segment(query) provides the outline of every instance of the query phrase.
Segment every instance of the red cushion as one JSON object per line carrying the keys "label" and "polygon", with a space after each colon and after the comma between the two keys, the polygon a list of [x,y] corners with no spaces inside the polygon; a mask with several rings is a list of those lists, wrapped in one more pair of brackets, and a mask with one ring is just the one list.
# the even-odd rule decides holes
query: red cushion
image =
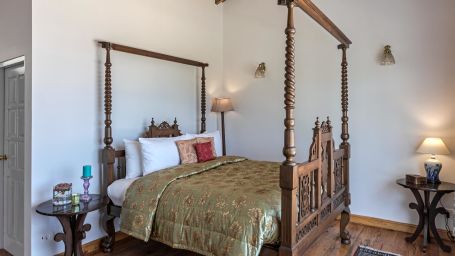
{"label": "red cushion", "polygon": [[214,153],[212,149],[212,145],[211,142],[207,142],[205,143],[198,143],[194,144],[194,145],[196,152],[197,158],[199,163],[209,161],[215,159]]}

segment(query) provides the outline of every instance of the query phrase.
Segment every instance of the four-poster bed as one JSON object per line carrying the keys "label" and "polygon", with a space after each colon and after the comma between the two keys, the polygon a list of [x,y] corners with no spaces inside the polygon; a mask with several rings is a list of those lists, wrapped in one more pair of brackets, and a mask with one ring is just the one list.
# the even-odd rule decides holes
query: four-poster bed
{"label": "four-poster bed", "polygon": [[[212,168],[228,172],[233,171],[225,166],[231,164],[241,169],[243,164],[254,170],[259,165],[266,169],[275,166],[277,171],[268,173],[272,181],[275,174],[278,182],[273,185],[260,183],[260,177],[251,176],[248,182],[269,186],[267,191],[258,190],[257,193],[267,193],[272,198],[278,195],[277,201],[268,201],[279,209],[268,209],[262,201],[254,202],[256,217],[269,214],[264,220],[271,232],[250,232],[249,240],[232,242],[223,253],[233,255],[231,250],[236,251],[235,243],[247,244],[247,249],[241,254],[262,255],[302,255],[315,239],[321,233],[341,214],[340,227],[341,243],[350,244],[350,236],[346,229],[350,219],[349,166],[350,150],[348,126],[348,91],[346,50],[352,42],[309,0],[279,0],[277,4],[287,6],[288,10],[286,33],[285,104],[285,124],[283,153],[285,160],[280,166],[263,163],[256,164],[242,158],[229,157],[221,158],[212,166],[205,166],[199,171],[191,170],[199,184],[204,182],[200,177],[210,177]],[[335,149],[330,119],[322,123],[318,119],[313,130],[313,142],[310,148],[309,160],[305,163],[295,163],[296,154],[294,122],[295,96],[295,44],[294,7],[299,7],[314,19],[341,43],[338,47],[342,52],[342,80],[341,85],[342,129],[340,150]],[[104,217],[105,229],[108,235],[103,241],[104,252],[112,251],[115,238],[114,217],[122,217],[122,230],[143,240],[154,239],[168,244],[173,242],[157,236],[161,229],[160,214],[166,206],[160,206],[157,201],[166,205],[170,194],[178,194],[178,188],[173,188],[172,182],[178,183],[181,189],[185,189],[185,180],[192,180],[193,176],[187,174],[186,167],[177,167],[158,173],[154,179],[166,172],[176,173],[173,180],[162,184],[164,190],[159,193],[150,188],[150,197],[156,192],[158,198],[153,198],[153,206],[145,207],[150,209],[146,210],[136,205],[146,202],[144,196],[131,191],[141,191],[149,176],[144,176],[140,182],[134,182],[124,202],[123,208],[110,203]],[[106,42],[99,42],[106,51],[105,76],[105,132],[103,156],[103,180],[105,189],[116,180],[124,177],[124,161],[125,151],[116,151],[112,146],[113,141],[111,123],[112,102],[111,91],[111,50],[120,51],[194,66],[202,69],[201,80],[201,120],[200,129],[202,134],[206,129],[206,98],[205,69],[209,64]],[[173,137],[181,134],[176,120],[172,126],[165,122],[157,126],[153,123],[144,137]],[[217,255],[220,251],[180,245],[176,247],[189,249],[208,255]],[[201,238],[191,233],[192,239],[203,239],[198,245],[203,246],[205,241],[212,241],[210,237]],[[180,203],[185,205],[193,201],[186,199]],[[236,198],[232,204],[241,208]],[[244,230],[248,228],[240,225],[234,228]],[[229,192],[229,184],[223,184],[226,188]],[[113,172],[117,164],[117,175]],[[187,219],[185,225],[191,225]],[[177,191],[167,193],[173,189]],[[180,199],[176,197],[175,203]],[[271,246],[265,245],[269,242]]]}

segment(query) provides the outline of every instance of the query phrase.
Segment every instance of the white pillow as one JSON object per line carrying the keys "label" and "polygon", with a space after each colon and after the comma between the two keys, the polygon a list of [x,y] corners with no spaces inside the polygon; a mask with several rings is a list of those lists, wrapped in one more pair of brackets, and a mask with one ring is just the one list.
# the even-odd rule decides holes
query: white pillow
{"label": "white pillow", "polygon": [[208,133],[207,132],[202,134],[193,134],[190,136],[197,137],[213,137],[214,139],[215,153],[217,157],[222,156],[222,146],[221,135],[219,130],[216,131]]}
{"label": "white pillow", "polygon": [[140,138],[139,141],[141,145],[142,156],[143,176],[153,172],[167,168],[179,165],[180,163],[180,159],[177,147],[174,141],[180,140],[184,140],[191,139],[191,136],[185,135],[181,135],[183,136],[168,138]]}
{"label": "white pillow", "polygon": [[130,140],[124,139],[125,149],[126,171],[126,179],[134,178],[142,176],[143,171],[142,170],[142,162],[141,147],[139,141]]}

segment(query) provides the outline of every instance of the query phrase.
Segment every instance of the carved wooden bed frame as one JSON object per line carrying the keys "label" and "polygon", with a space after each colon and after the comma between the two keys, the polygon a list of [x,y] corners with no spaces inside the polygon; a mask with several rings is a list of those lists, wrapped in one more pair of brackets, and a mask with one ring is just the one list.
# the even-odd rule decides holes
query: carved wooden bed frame
{"label": "carved wooden bed frame", "polygon": [[[347,63],[346,52],[351,42],[335,24],[309,0],[278,0],[278,4],[287,6],[288,11],[286,33],[286,61],[284,89],[285,117],[284,143],[283,152],[285,159],[280,168],[280,184],[282,195],[281,224],[280,228],[281,236],[280,246],[272,254],[267,247],[260,254],[287,256],[302,255],[315,239],[341,214],[340,229],[341,243],[350,244],[350,236],[346,228],[350,220],[350,212],[349,207],[351,200],[349,189],[349,168],[350,150],[348,126],[348,94]],[[308,162],[302,163],[295,163],[296,148],[295,143],[294,115],[295,105],[295,42],[294,11],[295,7],[299,7],[323,27],[341,43],[338,47],[342,52],[341,88],[342,128],[340,149],[335,149],[330,119],[321,123],[317,120],[313,129],[313,138]],[[99,42],[106,51],[105,74],[105,130],[103,156],[103,193],[107,193],[107,187],[117,179],[125,177],[124,164],[125,150],[116,151],[113,147],[111,120],[112,106],[111,62],[110,53],[113,50],[169,61],[194,66],[202,69],[201,80],[201,117],[200,130],[202,134],[206,129],[206,100],[205,69],[209,64],[191,60],[185,59],[108,42]],[[107,234],[102,243],[103,252],[112,252],[115,240],[114,219],[120,216],[121,208],[110,203],[103,217],[104,228]],[[144,137],[169,137],[181,135],[176,119],[172,125],[165,121],[156,127],[154,119]],[[114,172],[117,165],[117,176]]]}

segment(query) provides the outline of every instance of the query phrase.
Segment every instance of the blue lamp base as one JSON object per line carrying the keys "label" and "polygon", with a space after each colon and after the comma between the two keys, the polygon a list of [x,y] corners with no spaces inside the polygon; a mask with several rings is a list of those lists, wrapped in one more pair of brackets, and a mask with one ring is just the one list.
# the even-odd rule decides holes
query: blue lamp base
{"label": "blue lamp base", "polygon": [[437,184],[441,183],[439,177],[440,172],[442,168],[442,164],[439,160],[434,157],[436,156],[432,156],[432,157],[426,160],[424,164],[425,169],[427,178],[427,182],[430,183]]}

